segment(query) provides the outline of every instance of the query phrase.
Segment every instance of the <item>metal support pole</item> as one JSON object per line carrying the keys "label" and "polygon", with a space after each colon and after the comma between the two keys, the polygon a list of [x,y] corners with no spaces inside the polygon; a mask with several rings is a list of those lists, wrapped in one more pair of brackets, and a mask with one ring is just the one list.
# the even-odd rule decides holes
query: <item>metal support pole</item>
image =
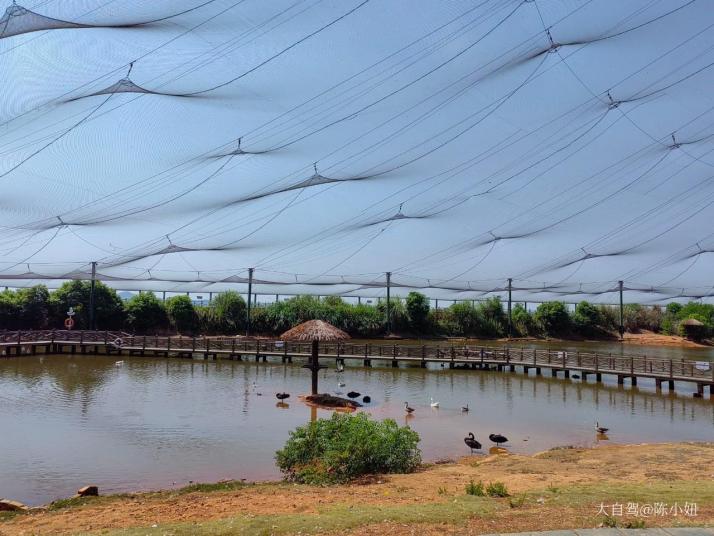
{"label": "metal support pole", "polygon": [[512,278],[508,278],[508,339],[512,338]]}
{"label": "metal support pole", "polygon": [[163,291],[162,294],[162,301],[165,302],[166,300],[166,291]]}
{"label": "metal support pole", "polygon": [[212,302],[213,292],[209,292],[209,305]]}
{"label": "metal support pole", "polygon": [[623,294],[623,281],[621,280],[618,282],[619,286],[619,295],[620,311],[620,315],[619,330],[620,338],[623,339],[625,330],[624,325],[624,317]]}
{"label": "metal support pole", "polygon": [[391,333],[391,305],[390,301],[391,279],[391,272],[386,272],[386,285],[387,297],[386,314],[386,318],[387,334]]}
{"label": "metal support pole", "polygon": [[254,268],[249,268],[248,294],[247,307],[246,330],[246,336],[250,336],[251,324],[251,313],[252,291],[252,287]]}
{"label": "metal support pole", "polygon": [[95,320],[95,298],[96,276],[96,262],[91,262],[91,279],[90,286],[89,309],[89,329],[92,330],[96,329]]}

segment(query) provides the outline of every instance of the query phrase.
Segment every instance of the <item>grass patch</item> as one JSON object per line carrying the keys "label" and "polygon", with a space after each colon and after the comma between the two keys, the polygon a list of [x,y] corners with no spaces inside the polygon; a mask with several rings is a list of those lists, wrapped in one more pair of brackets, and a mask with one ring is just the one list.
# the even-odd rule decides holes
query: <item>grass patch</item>
{"label": "grass patch", "polygon": [[56,500],[52,502],[48,505],[47,509],[51,511],[75,507],[82,506],[91,503],[96,503],[101,497],[90,497],[74,497]]}
{"label": "grass patch", "polygon": [[278,534],[333,532],[350,530],[361,526],[385,522],[391,522],[404,524],[435,523],[460,524],[475,516],[488,516],[493,510],[494,506],[491,501],[469,497],[460,497],[451,502],[380,507],[376,506],[355,507],[341,506],[321,510],[319,516],[312,514],[285,514],[281,515],[241,516],[199,523],[171,524],[106,532],[102,534],[113,536],[226,536],[230,535],[255,536]]}
{"label": "grass patch", "polygon": [[[606,483],[577,485],[559,488],[558,493],[553,495],[549,498],[549,504],[569,506],[577,506],[587,504],[599,504],[603,502],[615,502],[626,503],[631,502],[648,503],[663,502],[672,503],[696,502],[701,505],[714,503],[714,481],[680,481],[654,482],[650,481],[645,483],[622,483],[618,482]],[[532,492],[529,494],[538,495],[543,492]]]}
{"label": "grass patch", "polygon": [[509,495],[507,488],[504,483],[500,482],[492,482],[487,485],[486,490],[486,494],[491,497],[508,497]]}
{"label": "grass patch", "polygon": [[212,483],[197,483],[191,484],[176,490],[176,493],[181,494],[185,494],[197,492],[208,492],[235,491],[246,487],[248,484],[241,481],[230,480],[228,481],[223,481]]}
{"label": "grass patch", "polygon": [[525,503],[526,499],[526,496],[527,495],[523,494],[516,497],[509,499],[509,506],[513,509],[522,507]]}
{"label": "grass patch", "polygon": [[482,497],[486,495],[484,488],[483,481],[476,483],[472,480],[465,486],[465,491],[467,495],[474,496]]}

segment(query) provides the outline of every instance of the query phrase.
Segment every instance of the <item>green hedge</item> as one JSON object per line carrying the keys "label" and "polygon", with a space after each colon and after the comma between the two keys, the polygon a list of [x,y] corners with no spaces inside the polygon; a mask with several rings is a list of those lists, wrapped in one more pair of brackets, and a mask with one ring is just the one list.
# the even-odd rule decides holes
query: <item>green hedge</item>
{"label": "green hedge", "polygon": [[[246,301],[234,291],[217,294],[209,306],[195,306],[187,296],[176,296],[163,303],[151,292],[139,294],[124,303],[112,289],[97,281],[95,298],[96,308],[96,325],[98,329],[124,329],[138,333],[175,332],[212,335],[244,333],[246,318]],[[391,303],[392,331],[417,338],[424,336],[453,336],[491,338],[505,337],[508,331],[508,320],[504,304],[496,297],[480,302],[462,301],[438,310],[430,308],[429,300],[421,293],[411,292],[405,300],[393,299]],[[319,319],[327,321],[355,337],[367,338],[383,336],[386,331],[386,300],[375,304],[352,304],[332,296],[320,299],[312,296],[299,296],[251,309],[252,333],[276,336],[306,320]],[[69,306],[75,309],[76,329],[89,329],[88,313],[90,286],[88,282],[72,281],[51,292],[41,285],[15,291],[0,291],[0,329],[28,329],[61,328]],[[580,302],[571,312],[564,303],[555,301],[540,304],[533,313],[519,303],[514,304],[512,311],[514,336],[559,337],[577,336],[590,337],[613,336],[617,331],[620,315],[618,307]],[[681,323],[691,317],[703,322],[702,337],[711,337],[714,333],[714,305],[691,302],[686,304],[671,303],[665,308],[627,304],[624,309],[624,324],[627,331],[648,330],[670,334],[683,334]]]}

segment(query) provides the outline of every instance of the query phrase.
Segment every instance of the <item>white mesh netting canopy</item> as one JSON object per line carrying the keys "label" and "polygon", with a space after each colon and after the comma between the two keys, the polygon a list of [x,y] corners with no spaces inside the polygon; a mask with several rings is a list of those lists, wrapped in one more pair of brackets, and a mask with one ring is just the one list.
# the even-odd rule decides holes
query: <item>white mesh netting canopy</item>
{"label": "white mesh netting canopy", "polygon": [[88,278],[94,261],[98,278],[119,289],[166,291],[246,291],[249,268],[254,268],[254,289],[260,293],[383,296],[389,271],[394,296],[418,289],[437,299],[475,299],[502,293],[512,277],[514,299],[613,302],[621,279],[629,301],[711,300],[714,295],[714,10],[709,0],[460,0],[421,2],[402,0],[31,0],[8,4],[0,23],[0,56],[3,78],[0,112],[0,284],[14,287]]}

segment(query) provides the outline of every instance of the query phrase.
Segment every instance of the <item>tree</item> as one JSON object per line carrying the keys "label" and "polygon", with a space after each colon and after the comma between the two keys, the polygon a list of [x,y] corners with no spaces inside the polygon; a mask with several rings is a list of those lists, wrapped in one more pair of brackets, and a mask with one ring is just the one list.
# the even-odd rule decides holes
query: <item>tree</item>
{"label": "tree", "polygon": [[512,313],[513,325],[517,333],[521,336],[533,335],[535,329],[533,317],[523,304],[518,303],[513,307]]}
{"label": "tree", "polygon": [[19,326],[23,329],[43,329],[47,328],[49,320],[49,293],[47,287],[43,285],[37,285],[32,287],[22,289],[17,292],[17,300],[19,307]]}
{"label": "tree", "polygon": [[[90,281],[71,281],[63,284],[56,290],[50,293],[50,322],[52,327],[61,328],[71,306],[75,312],[75,329],[89,329],[89,309],[91,286]],[[119,329],[123,326],[125,318],[124,304],[114,289],[109,288],[100,281],[95,281],[95,324],[97,328],[102,330]]]}
{"label": "tree", "polygon": [[197,326],[197,317],[193,303],[189,297],[185,295],[178,295],[167,300],[165,308],[169,319],[178,332],[183,333],[193,333]]}
{"label": "tree", "polygon": [[412,291],[408,295],[406,299],[406,312],[409,323],[412,329],[424,331],[428,324],[430,306],[428,298],[424,295],[420,293]]}
{"label": "tree", "polygon": [[570,318],[566,307],[564,303],[559,301],[541,303],[536,310],[534,317],[535,322],[546,336],[556,336],[566,334],[570,327]]}
{"label": "tree", "polygon": [[213,301],[213,307],[216,315],[219,321],[224,323],[227,329],[234,331],[239,331],[244,327],[246,316],[246,302],[240,294],[234,291],[228,291],[223,293],[218,294]]}
{"label": "tree", "polygon": [[168,324],[168,319],[166,310],[163,304],[153,293],[147,292],[133,296],[126,304],[127,320],[127,326],[135,332],[144,333],[165,329]]}
{"label": "tree", "polygon": [[469,302],[460,302],[450,306],[445,312],[444,316],[446,321],[447,329],[450,334],[460,336],[479,335],[481,324],[481,320],[477,309]]}
{"label": "tree", "polygon": [[500,297],[492,297],[478,304],[477,310],[480,317],[480,330],[481,334],[487,337],[497,337],[501,336],[505,333],[507,324],[507,316],[504,310]]}
{"label": "tree", "polygon": [[20,311],[20,307],[16,292],[7,290],[0,292],[0,329],[16,329],[19,327]]}
{"label": "tree", "polygon": [[597,332],[599,327],[603,324],[602,319],[599,309],[594,305],[586,301],[581,301],[576,307],[572,318],[575,329],[580,333],[584,335],[591,335]]}

